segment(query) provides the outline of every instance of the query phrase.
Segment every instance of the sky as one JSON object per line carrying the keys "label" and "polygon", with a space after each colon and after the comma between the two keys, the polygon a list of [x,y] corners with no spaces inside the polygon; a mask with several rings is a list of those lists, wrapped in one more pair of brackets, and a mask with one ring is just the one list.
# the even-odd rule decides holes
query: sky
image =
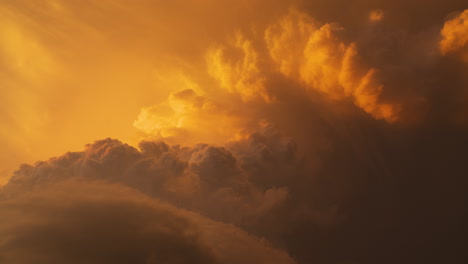
{"label": "sky", "polygon": [[467,208],[468,142],[468,5],[462,0],[409,0],[405,1],[363,0],[173,0],[100,0],[16,0],[0,2],[0,147],[0,262],[16,264],[46,263],[466,263]]}

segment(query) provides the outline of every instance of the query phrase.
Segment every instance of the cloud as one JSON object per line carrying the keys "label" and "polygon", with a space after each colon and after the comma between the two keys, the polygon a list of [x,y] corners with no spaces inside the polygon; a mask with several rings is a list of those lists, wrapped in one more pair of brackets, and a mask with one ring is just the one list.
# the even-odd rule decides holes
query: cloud
{"label": "cloud", "polygon": [[134,122],[133,125],[151,139],[156,139],[169,141],[173,143],[193,145],[202,142],[221,144],[231,140],[235,140],[258,127],[258,122],[249,118],[245,118],[245,110],[236,105],[237,100],[229,101],[221,101],[216,98],[206,97],[193,89],[189,88],[185,88],[171,93],[167,101],[159,104],[142,109],[138,117]]}
{"label": "cloud", "polygon": [[[63,66],[66,78],[51,90],[40,90],[37,94],[60,95],[35,104],[26,100],[20,104],[39,125],[29,127],[32,121],[16,122],[32,131],[44,125],[53,139],[48,141],[36,133],[38,145],[19,144],[28,140],[11,129],[13,108],[0,109],[6,124],[0,132],[9,160],[15,148],[39,155],[52,149],[73,150],[69,143],[90,142],[96,138],[111,137],[88,144],[83,150],[67,153],[30,165],[22,165],[0,192],[2,210],[9,213],[2,232],[33,238],[38,223],[14,229],[13,216],[23,214],[25,219],[50,219],[53,223],[61,215],[72,215],[70,210],[90,199],[103,211],[115,216],[114,207],[127,214],[120,216],[122,226],[146,226],[155,211],[167,216],[168,222],[154,221],[164,226],[171,222],[186,222],[168,233],[149,232],[150,237],[174,236],[174,247],[191,248],[184,256],[222,263],[244,263],[248,254],[252,263],[290,261],[284,252],[271,249],[270,244],[285,251],[299,263],[465,263],[466,254],[462,245],[465,232],[467,121],[466,63],[458,58],[464,53],[462,12],[444,23],[444,17],[454,10],[463,10],[463,0],[430,1],[424,11],[416,0],[404,2],[355,0],[279,1],[183,1],[166,3],[149,1],[133,4],[116,1],[104,1],[84,6],[59,1],[35,13],[37,4],[4,4],[16,14],[28,13],[32,20],[24,24],[15,20],[15,25],[31,34],[24,35]],[[54,30],[31,30],[38,24],[62,25]],[[37,213],[16,205],[20,200],[37,208]],[[132,210],[149,217],[126,219]],[[53,106],[44,116],[33,110]],[[132,122],[142,139],[140,145],[131,127]],[[90,219],[97,217],[87,211],[81,214]],[[60,208],[52,210],[43,199]],[[442,42],[448,47],[447,54],[441,51]],[[258,247],[258,261],[251,249]],[[139,236],[130,239],[140,246]],[[54,248],[62,243],[50,242]],[[54,229],[45,224],[39,228]],[[72,39],[67,31],[77,34]],[[144,241],[153,239],[142,235]]]}
{"label": "cloud", "polygon": [[380,9],[374,9],[376,10],[372,10],[369,14],[369,20],[373,22],[377,22],[383,20],[384,18],[384,11]]}
{"label": "cloud", "polygon": [[[319,100],[329,100],[335,105],[345,104],[350,100],[359,108],[376,118],[395,123],[399,118],[400,107],[398,102],[385,102],[381,97],[385,87],[378,78],[379,70],[365,66],[364,60],[360,58],[356,41],[348,43],[339,36],[344,27],[334,23],[323,24],[313,20],[306,13],[291,9],[287,15],[280,18],[265,27],[257,28],[252,32],[246,31],[237,31],[228,37],[223,44],[217,44],[206,51],[206,73],[216,81],[215,85],[222,89],[211,88],[212,83],[200,82],[172,94],[167,102],[143,109],[134,125],[149,135],[159,135],[162,139],[174,136],[182,141],[190,135],[201,141],[216,143],[237,139],[243,134],[249,134],[259,129],[259,120],[272,121],[270,117],[264,117],[264,109],[269,104],[292,103],[291,96],[297,95],[309,97],[313,101],[322,96]],[[180,99],[177,94],[191,93],[190,98]],[[212,140],[202,135],[210,131]],[[235,136],[230,138],[221,138],[220,134]],[[284,79],[284,84],[278,85],[278,79]],[[244,111],[248,108],[253,109],[248,114]],[[220,124],[213,128],[212,123]]]}
{"label": "cloud", "polygon": [[334,99],[340,99],[344,97],[352,97],[356,105],[376,118],[392,122],[398,120],[398,105],[379,103],[379,97],[382,92],[383,86],[375,77],[376,69],[371,68],[365,69],[359,62],[359,57],[355,43],[346,44],[343,40],[340,40],[338,32],[344,29],[340,25],[331,23],[322,24],[315,22],[305,14],[297,11],[291,11],[287,16],[283,18],[276,24],[270,26],[265,33],[266,42],[270,54],[282,73],[289,77],[294,78],[302,82],[310,89],[318,90]]}
{"label": "cloud", "polygon": [[[218,239],[231,237],[230,232],[211,227],[205,221],[215,221],[233,224],[246,230],[253,235],[267,239],[274,245],[283,248],[300,263],[339,261],[342,257],[363,263],[372,263],[383,255],[387,255],[388,263],[410,256],[418,261],[427,259],[427,248],[437,248],[431,259],[436,262],[450,253],[454,261],[461,258],[461,251],[456,248],[464,232],[457,233],[464,225],[465,175],[463,155],[467,142],[462,135],[463,131],[452,124],[443,125],[429,124],[416,130],[400,128],[389,134],[387,126],[370,119],[355,120],[344,127],[331,129],[328,136],[333,148],[315,155],[317,148],[306,149],[300,144],[270,128],[223,147],[205,144],[187,147],[152,141],[141,142],[139,150],[116,140],[106,139],[87,145],[84,151],[71,153],[33,165],[23,165],[0,191],[4,216],[0,229],[6,234],[33,235],[36,227],[54,231],[54,221],[67,221],[77,216],[66,217],[71,210],[82,218],[112,217],[113,221],[127,226],[138,220],[141,213],[143,220],[134,225],[145,228],[152,214],[153,208],[139,204],[142,199],[148,204],[169,203],[168,222],[172,223],[171,212],[180,212],[174,206],[196,212],[211,220],[196,220],[200,217],[184,217],[187,213],[180,213],[188,222],[200,226],[195,233],[202,244],[190,248],[202,250],[186,256],[204,256],[207,251],[218,261],[222,255],[236,263],[245,263],[245,256],[255,257],[251,248],[262,247],[242,236],[235,238],[243,246],[237,251],[238,247]],[[244,232],[232,226],[218,223],[235,233]],[[447,235],[451,239],[444,247],[437,244]],[[35,215],[47,224],[26,221],[35,217],[28,215]],[[280,261],[285,253],[268,254]],[[104,213],[95,215],[88,211],[88,206]],[[233,249],[216,254],[214,247]],[[61,228],[57,240],[66,241]],[[78,230],[84,227],[71,220]],[[13,228],[12,222],[25,228]],[[410,253],[398,248],[409,247]],[[139,246],[139,237],[132,237]],[[424,243],[417,243],[421,237],[425,238]],[[173,236],[181,238],[177,232]]]}
{"label": "cloud", "polygon": [[295,263],[285,253],[271,248],[259,239],[251,236],[235,227],[209,220],[197,214],[182,210],[158,201],[120,185],[78,180],[80,181],[68,181],[48,186],[36,191],[24,193],[13,198],[0,201],[0,208],[2,215],[0,222],[0,258],[1,262],[18,264],[29,263],[146,263]]}
{"label": "cloud", "polygon": [[[244,100],[251,100],[259,97],[265,100],[270,100],[269,95],[265,90],[265,79],[260,68],[260,64],[259,53],[255,50],[251,41],[245,38],[239,31],[230,42],[230,46],[222,46],[210,49],[206,56],[208,72],[214,79],[218,80],[221,87],[232,92],[238,92]],[[240,53],[239,57],[227,58],[230,53]]]}
{"label": "cloud", "polygon": [[[24,165],[1,191],[1,195],[8,200],[30,190],[40,191],[58,182],[74,179],[98,180],[125,185],[175,206],[197,212],[205,217],[238,226],[259,237],[265,237],[274,245],[283,248],[300,263],[339,261],[342,257],[363,263],[372,263],[383,255],[389,256],[388,263],[410,256],[417,261],[427,260],[427,248],[438,248],[430,261],[438,261],[449,253],[454,261],[463,257],[457,247],[463,232],[457,233],[464,225],[462,219],[465,196],[464,164],[463,157],[466,144],[463,129],[447,120],[444,124],[433,122],[417,127],[401,127],[375,121],[371,118],[335,121],[317,140],[325,145],[314,144],[311,136],[316,128],[324,126],[324,121],[313,117],[314,109],[308,109],[302,116],[314,125],[301,126],[305,135],[285,136],[270,126],[245,138],[220,146],[203,144],[187,147],[155,141],[143,141],[138,149],[112,139],[100,140],[86,146],[85,151],[70,153],[33,165]],[[452,239],[442,248],[438,243],[446,235]],[[408,247],[411,253],[397,248]],[[424,243],[417,242],[422,237],[426,238]],[[289,120],[295,124],[301,120]]]}
{"label": "cloud", "polygon": [[188,209],[197,211],[201,210],[211,217],[228,222],[241,224],[245,222],[253,221],[263,214],[280,204],[287,198],[287,188],[280,186],[269,186],[260,188],[251,183],[245,170],[240,162],[231,152],[224,148],[205,144],[200,144],[192,148],[188,147],[170,146],[163,142],[153,142],[145,141],[140,143],[141,151],[119,141],[110,139],[106,139],[87,145],[85,151],[81,152],[68,153],[45,162],[39,162],[35,166],[25,165],[18,170],[1,192],[4,197],[10,197],[28,190],[42,188],[51,184],[72,178],[95,179],[122,183],[155,197],[171,202]]}
{"label": "cloud", "polygon": [[447,21],[444,25],[440,33],[442,38],[440,42],[440,50],[443,55],[459,52],[462,56],[464,60],[468,60],[467,50],[468,44],[468,10],[464,10],[455,17]]}

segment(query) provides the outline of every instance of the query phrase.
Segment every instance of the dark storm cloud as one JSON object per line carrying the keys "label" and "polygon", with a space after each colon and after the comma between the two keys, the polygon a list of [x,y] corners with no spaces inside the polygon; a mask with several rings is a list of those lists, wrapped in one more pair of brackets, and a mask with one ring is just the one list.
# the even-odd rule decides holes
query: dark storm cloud
{"label": "dark storm cloud", "polygon": [[[332,151],[322,151],[318,158],[314,150],[305,150],[294,142],[271,131],[252,135],[247,141],[234,143],[227,148],[205,145],[189,148],[168,145],[161,142],[142,142],[140,151],[114,140],[107,139],[90,144],[84,153],[72,153],[31,166],[23,166],[3,189],[3,195],[12,198],[29,189],[41,189],[50,184],[64,179],[76,177],[122,183],[183,208],[195,210],[208,217],[239,225],[253,234],[270,239],[275,245],[283,247],[301,263],[317,262],[322,263],[350,260],[365,263],[379,262],[386,263],[413,261],[417,262],[436,263],[449,256],[453,264],[465,257],[462,245],[466,215],[464,208],[467,198],[465,192],[468,183],[464,177],[466,172],[465,152],[468,142],[464,131],[449,122],[445,124],[430,124],[417,128],[400,128],[366,118],[347,121],[340,127],[329,127],[327,140],[332,144]],[[96,157],[88,153],[102,153]]]}
{"label": "dark storm cloud", "polygon": [[0,201],[2,216],[0,220],[0,262],[13,264],[44,263],[199,263],[276,263],[295,263],[284,253],[270,248],[257,239],[234,227],[206,219],[197,214],[188,212],[158,201],[121,185],[98,182],[90,182],[82,179],[77,181],[67,181],[42,187],[40,190],[24,193],[13,198]]}
{"label": "dark storm cloud", "polygon": [[87,186],[83,188],[83,183],[57,185],[53,188],[47,187],[39,191],[27,194],[1,203],[2,219],[0,223],[2,242],[0,249],[0,260],[5,263],[161,263],[217,263],[211,251],[199,241],[199,232],[187,218],[180,215],[177,209],[155,203],[141,195],[136,195],[127,189],[116,186]]}

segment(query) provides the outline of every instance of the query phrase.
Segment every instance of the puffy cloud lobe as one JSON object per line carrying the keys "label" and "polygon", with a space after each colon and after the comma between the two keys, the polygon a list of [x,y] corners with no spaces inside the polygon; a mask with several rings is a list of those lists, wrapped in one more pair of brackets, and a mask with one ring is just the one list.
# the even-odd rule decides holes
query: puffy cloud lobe
{"label": "puffy cloud lobe", "polygon": [[452,19],[446,22],[445,23],[440,33],[442,38],[440,42],[440,50],[443,55],[459,52],[463,57],[464,60],[468,61],[468,49],[467,51],[468,43],[468,9],[462,12]]}
{"label": "puffy cloud lobe", "polygon": [[[259,53],[255,50],[251,41],[247,39],[239,32],[237,32],[228,46],[221,46],[213,48],[208,51],[206,56],[208,72],[212,77],[219,81],[221,87],[229,91],[239,93],[244,100],[251,100],[259,98],[267,100],[271,100],[269,93],[267,93],[265,85],[265,78],[264,74],[260,68],[260,62]],[[233,54],[235,56],[228,56]]]}
{"label": "puffy cloud lobe", "polygon": [[216,144],[223,144],[228,141],[236,140],[255,130],[258,126],[258,121],[252,118],[246,117],[246,110],[236,105],[237,101],[223,102],[215,99],[202,96],[202,92],[198,92],[193,89],[187,88],[175,92],[171,94],[166,102],[146,108],[143,108],[133,125],[151,139],[164,140],[176,144],[195,145],[200,142],[204,142]]}
{"label": "puffy cloud lobe", "polygon": [[251,236],[235,227],[210,220],[194,213],[188,212],[150,198],[129,188],[120,185],[79,180],[81,181],[66,181],[48,186],[44,186],[39,190],[23,193],[10,199],[0,200],[0,210],[2,214],[0,221],[0,260],[5,263],[20,264],[37,263],[152,263],[295,263],[286,253],[271,248],[259,239]]}
{"label": "puffy cloud lobe", "polygon": [[338,32],[344,29],[340,26],[332,23],[320,25],[304,14],[292,10],[289,15],[281,19],[279,23],[272,25],[266,30],[265,35],[268,49],[273,59],[279,66],[280,71],[285,75],[303,82],[309,89],[315,89],[335,99],[340,99],[344,97],[351,97],[356,105],[376,118],[392,122],[398,120],[398,106],[394,104],[381,103],[378,98],[382,92],[383,86],[375,77],[376,69],[366,69],[360,64],[355,43],[347,44],[340,40]]}
{"label": "puffy cloud lobe", "polygon": [[183,133],[185,128],[189,125],[188,122],[197,117],[200,112],[206,116],[207,109],[210,103],[204,97],[199,95],[192,89],[187,88],[171,94],[168,99],[168,102],[148,108],[143,109],[137,120],[136,120],[133,125],[148,134],[158,135],[163,138],[171,137],[171,136]]}

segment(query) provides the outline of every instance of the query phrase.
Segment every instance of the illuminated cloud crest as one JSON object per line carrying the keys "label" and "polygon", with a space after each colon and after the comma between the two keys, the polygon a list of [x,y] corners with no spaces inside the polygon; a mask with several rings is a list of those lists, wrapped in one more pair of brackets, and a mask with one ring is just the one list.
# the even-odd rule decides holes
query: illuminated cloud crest
{"label": "illuminated cloud crest", "polygon": [[[279,103],[295,103],[291,96],[302,96],[311,97],[311,101],[316,100],[317,93],[325,99],[337,104],[351,100],[356,106],[374,117],[391,123],[399,120],[399,105],[395,103],[384,103],[380,98],[385,86],[377,79],[378,69],[366,67],[358,53],[357,44],[353,42],[348,44],[340,38],[340,31],[345,30],[337,24],[321,24],[316,22],[305,13],[292,9],[287,15],[258,32],[262,33],[245,34],[238,32],[226,40],[226,44],[213,47],[208,50],[206,56],[207,74],[216,80],[221,90],[215,92],[211,89],[195,89],[188,87],[172,94],[166,103],[143,109],[134,125],[147,134],[166,140],[176,137],[179,142],[193,144],[199,141],[222,144],[227,141],[236,140],[261,128],[260,119],[272,123],[271,117],[264,117],[261,109]],[[284,85],[277,85],[277,79],[286,78]],[[205,131],[210,131],[210,135],[207,139]],[[248,113],[244,109],[255,109]]]}
{"label": "illuminated cloud crest", "polygon": [[258,121],[252,120],[254,118],[245,117],[245,109],[242,109],[235,105],[236,101],[226,102],[221,102],[214,99],[203,96],[193,89],[188,88],[172,92],[167,101],[160,104],[145,108],[143,108],[138,117],[133,124],[134,126],[152,139],[156,138],[166,140],[176,144],[182,144],[193,145],[202,142],[223,144],[228,141],[238,139],[258,128]]}
{"label": "illuminated cloud crest", "polygon": [[376,69],[365,69],[360,64],[357,48],[355,43],[346,44],[340,39],[338,34],[343,28],[337,24],[330,23],[321,25],[313,22],[308,16],[292,10],[289,15],[267,29],[265,33],[265,37],[270,55],[279,66],[280,71],[287,76],[294,78],[302,82],[310,89],[316,89],[334,99],[340,99],[344,97],[352,97],[356,105],[377,119],[382,119],[392,122],[398,120],[398,107],[395,105],[379,103],[379,97],[382,92],[383,86],[375,77]]}
{"label": "illuminated cloud crest", "polygon": [[[238,92],[244,100],[252,100],[257,98],[261,98],[266,100],[270,100],[269,95],[265,90],[265,78],[260,68],[260,63],[259,54],[254,48],[252,42],[245,38],[241,33],[237,33],[233,38],[229,46],[222,46],[214,48],[208,51],[206,61],[207,59],[208,72],[212,77],[219,81],[219,86],[232,92]],[[230,53],[239,53],[240,56],[229,58]]]}
{"label": "illuminated cloud crest", "polygon": [[452,19],[446,22],[443,27],[441,31],[442,40],[440,42],[440,49],[442,54],[445,55],[451,53],[460,53],[462,57],[465,61],[468,61],[468,9],[462,12]]}

